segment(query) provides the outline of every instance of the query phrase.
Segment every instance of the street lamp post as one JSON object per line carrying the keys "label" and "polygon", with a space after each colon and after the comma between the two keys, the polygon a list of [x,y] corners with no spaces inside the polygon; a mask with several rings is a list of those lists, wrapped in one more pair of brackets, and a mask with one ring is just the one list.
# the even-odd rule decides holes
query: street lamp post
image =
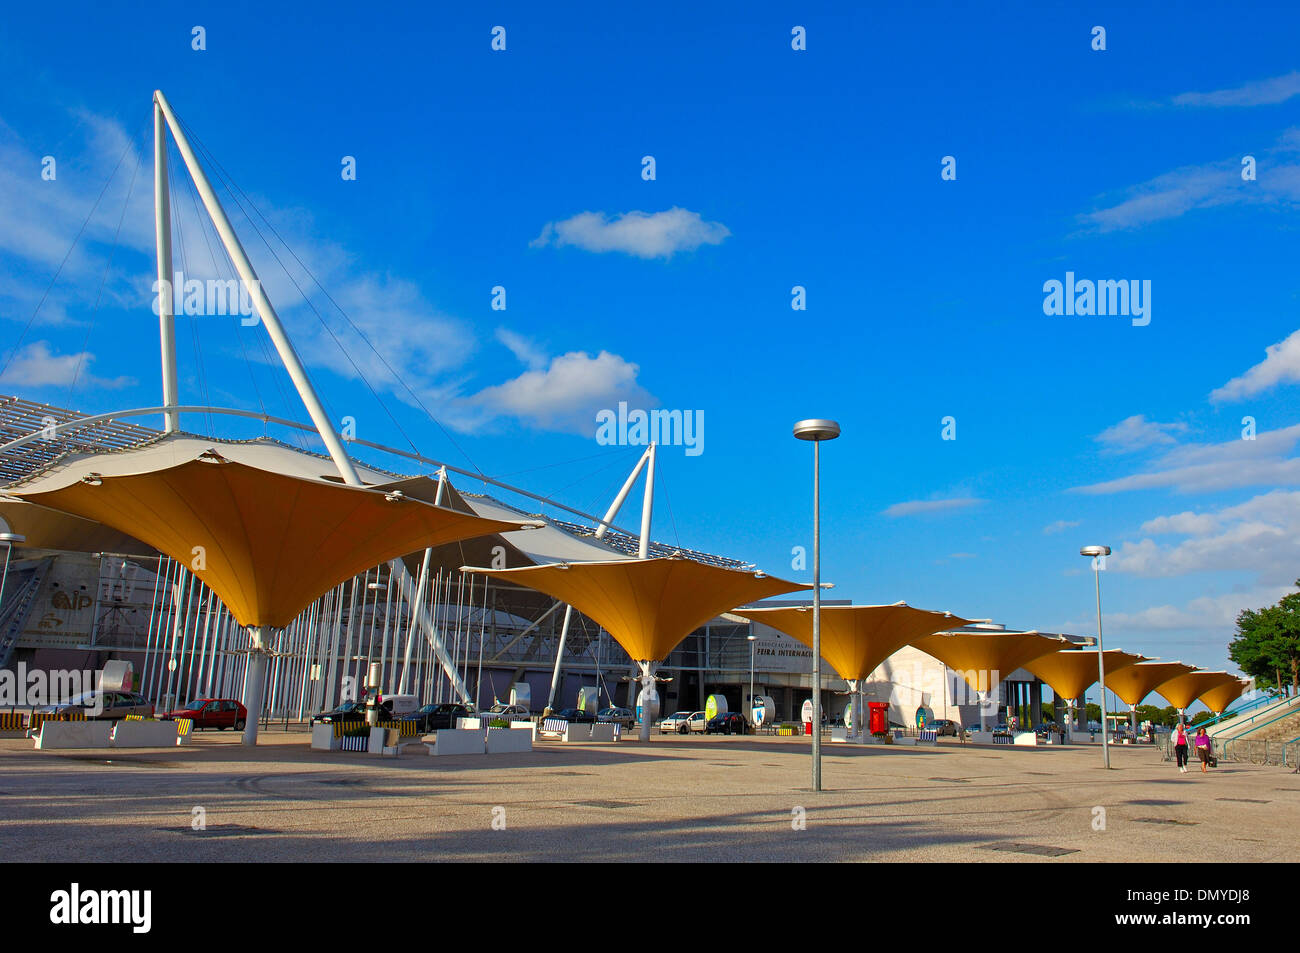
{"label": "street lamp post", "polygon": [[754,721],[754,687],[755,655],[755,648],[757,636],[751,634],[747,637],[751,648],[751,668],[749,690],[749,703],[748,701],[749,713],[748,719],[752,724]]}
{"label": "street lamp post", "polygon": [[26,542],[26,536],[10,532],[0,533],[0,543],[4,543],[6,552],[3,571],[0,575],[0,606],[3,606],[3,597],[11,553],[14,545]]}
{"label": "street lamp post", "polygon": [[[1098,629],[1097,643],[1098,655],[1100,712],[1102,735],[1102,745],[1104,766],[1107,770],[1111,767],[1109,757],[1104,660],[1104,648],[1102,634],[1102,623],[1100,589],[1101,560],[1110,555],[1112,549],[1108,546],[1092,545],[1081,548],[1080,554],[1092,558],[1095,579]],[[1084,712],[1086,721],[1086,698]]]}
{"label": "street lamp post", "polygon": [[813,671],[812,714],[813,722],[812,745],[812,791],[821,792],[821,704],[820,697],[821,679],[820,626],[821,592],[820,573],[820,497],[819,488],[820,442],[837,438],[840,434],[840,428],[837,422],[827,419],[807,419],[795,423],[792,434],[799,439],[812,441],[814,445],[814,483],[813,488],[814,520],[813,619]]}

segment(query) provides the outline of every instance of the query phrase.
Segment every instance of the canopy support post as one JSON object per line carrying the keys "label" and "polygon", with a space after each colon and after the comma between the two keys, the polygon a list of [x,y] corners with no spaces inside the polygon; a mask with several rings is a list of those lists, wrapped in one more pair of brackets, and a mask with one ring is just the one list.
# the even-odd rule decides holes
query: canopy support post
{"label": "canopy support post", "polygon": [[657,701],[657,688],[655,672],[657,662],[649,660],[639,660],[637,664],[641,671],[640,679],[642,694],[642,714],[639,731],[639,740],[643,742],[649,742],[651,737],[651,723],[653,719],[651,700]]}
{"label": "canopy support post", "polygon": [[860,742],[865,742],[866,734],[866,726],[863,720],[863,709],[864,687],[863,680],[851,679],[847,682],[852,693],[851,706],[852,713],[851,718],[853,734],[857,737]]}
{"label": "canopy support post", "polygon": [[269,658],[269,654],[264,644],[264,637],[269,634],[267,626],[249,627],[250,647],[242,703],[247,711],[242,741],[245,746],[256,746],[259,726],[263,711],[263,699]]}

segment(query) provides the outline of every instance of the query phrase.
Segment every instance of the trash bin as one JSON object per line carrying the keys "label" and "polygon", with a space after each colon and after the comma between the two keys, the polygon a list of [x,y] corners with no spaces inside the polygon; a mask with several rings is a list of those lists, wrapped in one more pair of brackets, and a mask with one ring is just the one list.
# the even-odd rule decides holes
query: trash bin
{"label": "trash bin", "polygon": [[869,734],[887,733],[889,729],[888,713],[889,703],[869,702]]}

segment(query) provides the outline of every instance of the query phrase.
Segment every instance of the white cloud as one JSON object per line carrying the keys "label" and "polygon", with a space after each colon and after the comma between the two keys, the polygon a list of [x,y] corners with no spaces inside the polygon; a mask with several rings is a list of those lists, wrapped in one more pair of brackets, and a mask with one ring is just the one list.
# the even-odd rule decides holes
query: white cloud
{"label": "white cloud", "polygon": [[642,408],[654,405],[655,401],[637,382],[638,366],[606,351],[601,351],[595,358],[584,352],[571,352],[552,358],[547,367],[528,370],[514,379],[486,388],[475,396],[471,402],[495,414],[506,415],[546,428],[591,436],[596,429],[595,416],[598,410],[614,407],[622,399]]}
{"label": "white cloud", "polygon": [[718,245],[731,235],[730,231],[721,223],[704,221],[699,213],[676,207],[666,211],[651,213],[632,211],[611,218],[602,213],[586,211],[563,221],[547,223],[539,236],[530,243],[530,247],[573,245],[597,253],[616,251],[643,258],[669,258],[678,251],[691,251],[705,244]]}
{"label": "white cloud", "polygon": [[1215,403],[1239,400],[1255,396],[1279,384],[1300,381],[1300,330],[1296,330],[1282,341],[1266,347],[1266,358],[1210,394],[1210,400]]}
{"label": "white cloud", "polygon": [[1236,616],[1244,609],[1255,609],[1275,603],[1284,595],[1294,590],[1294,585],[1281,585],[1253,589],[1247,592],[1236,592],[1198,597],[1181,606],[1169,604],[1154,606],[1135,612],[1106,612],[1105,623],[1113,630],[1127,630],[1159,632],[1213,631],[1219,638],[1219,645],[1224,644],[1235,629]]}
{"label": "white cloud", "polygon": [[52,351],[47,341],[36,341],[25,347],[15,355],[0,378],[0,383],[21,387],[68,387],[76,381],[79,388],[119,389],[136,383],[132,377],[124,376],[110,379],[93,376],[89,370],[96,357],[88,352],[61,355]]}
{"label": "white cloud", "polygon": [[1243,181],[1240,155],[1202,164],[1184,166],[1122,190],[1104,206],[1080,216],[1080,220],[1091,229],[1100,232],[1141,227],[1154,222],[1178,217],[1190,211],[1232,204],[1267,204],[1277,206],[1300,206],[1300,165],[1297,161],[1297,130],[1291,129],[1282,135],[1272,147],[1255,152],[1258,167],[1263,170],[1255,181]]}
{"label": "white cloud", "polygon": [[1266,485],[1283,486],[1300,484],[1300,458],[1289,456],[1300,436],[1300,424],[1258,433],[1255,440],[1232,439],[1218,444],[1186,444],[1173,448],[1154,461],[1148,471],[1110,481],[1074,488],[1075,492],[1098,494],[1157,488],[1173,488],[1180,492],[1207,492],[1239,487]]}
{"label": "white cloud", "polygon": [[1153,535],[1192,535],[1213,532],[1219,525],[1219,520],[1211,514],[1198,514],[1186,511],[1176,515],[1158,517],[1142,524],[1141,531]]}
{"label": "white cloud", "polygon": [[497,340],[508,348],[518,361],[529,368],[535,370],[544,367],[549,359],[545,351],[529,338],[504,328],[499,328],[495,333]]}
{"label": "white cloud", "polygon": [[1108,452],[1119,453],[1130,452],[1160,445],[1176,444],[1177,440],[1172,434],[1184,432],[1189,428],[1183,423],[1160,423],[1146,420],[1144,415],[1133,415],[1103,431],[1093,439],[1105,446]]}
{"label": "white cloud", "polygon": [[1207,513],[1186,512],[1147,521],[1141,528],[1146,534],[1184,536],[1182,540],[1160,545],[1149,537],[1122,543],[1108,562],[1109,569],[1150,578],[1167,578],[1202,572],[1254,572],[1262,584],[1285,587],[1300,575],[1300,492],[1275,490],[1238,504]]}
{"label": "white cloud", "polygon": [[978,505],[986,501],[982,499],[967,497],[931,500],[906,501],[893,504],[882,511],[883,515],[890,517],[897,517],[948,511]]}
{"label": "white cloud", "polygon": [[1050,535],[1062,532],[1068,529],[1076,527],[1080,525],[1080,521],[1075,521],[1057,520],[1043,528],[1044,535]]}
{"label": "white cloud", "polygon": [[1208,92],[1187,92],[1172,97],[1173,104],[1181,106],[1206,107],[1229,107],[1267,105],[1282,103],[1300,94],[1300,71],[1294,71],[1284,75],[1263,80],[1252,81],[1235,87]]}

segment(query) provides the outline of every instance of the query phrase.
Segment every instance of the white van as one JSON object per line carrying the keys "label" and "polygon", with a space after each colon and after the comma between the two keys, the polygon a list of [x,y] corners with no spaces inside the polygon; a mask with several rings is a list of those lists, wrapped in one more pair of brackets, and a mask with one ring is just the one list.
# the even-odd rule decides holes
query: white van
{"label": "white van", "polygon": [[412,694],[380,694],[376,700],[376,704],[385,708],[392,717],[400,718],[417,710],[417,697]]}

